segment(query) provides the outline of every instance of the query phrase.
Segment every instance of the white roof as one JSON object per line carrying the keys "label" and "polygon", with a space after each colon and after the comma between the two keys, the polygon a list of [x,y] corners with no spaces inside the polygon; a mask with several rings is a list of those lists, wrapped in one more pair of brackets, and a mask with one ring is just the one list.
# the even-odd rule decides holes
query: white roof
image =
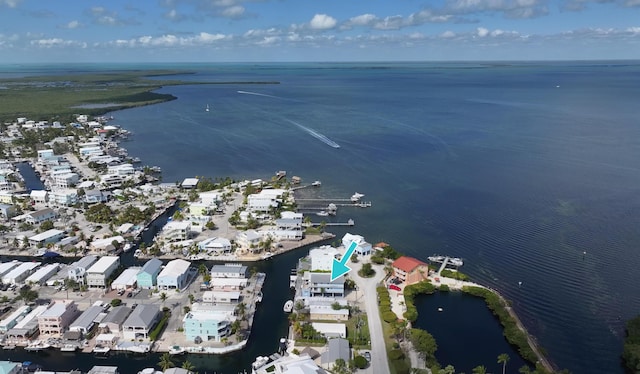
{"label": "white roof", "polygon": [[39,197],[43,198],[47,196],[48,191],[44,190],[32,190],[30,194],[31,197]]}
{"label": "white roof", "polygon": [[84,181],[77,185],[77,188],[82,188],[84,189],[93,188],[93,187],[95,184],[95,182],[93,181]]}
{"label": "white roof", "polygon": [[26,313],[31,310],[31,307],[27,305],[24,305],[15,310],[15,311],[1,321],[0,322],[0,326],[5,326],[10,322],[15,320]]}
{"label": "white roof", "polygon": [[322,334],[334,334],[339,335],[342,337],[346,336],[346,325],[342,323],[326,323],[312,322],[312,325],[315,330]]}
{"label": "white roof", "polygon": [[237,287],[241,286],[246,285],[246,284],[248,280],[243,278],[212,278],[210,283],[212,287],[216,287],[233,286]]}
{"label": "white roof", "polygon": [[163,226],[163,231],[176,230],[184,230],[190,227],[191,223],[188,221],[170,221]]}
{"label": "white roof", "polygon": [[311,305],[309,308],[310,314],[319,314],[340,315],[349,315],[349,310],[347,309],[335,309],[334,310],[332,306],[330,306]]}
{"label": "white roof", "polygon": [[12,269],[21,264],[22,262],[16,260],[12,260],[14,261],[0,263],[0,275],[1,275],[8,272]]}
{"label": "white roof", "polygon": [[228,319],[228,315],[227,313],[211,311],[191,311],[185,315],[184,320],[191,319],[201,321],[223,321]]}
{"label": "white roof", "polygon": [[87,273],[103,273],[115,263],[119,261],[119,257],[115,256],[105,256],[101,258],[87,270]]}
{"label": "white roof", "polygon": [[118,286],[122,286],[129,287],[134,285],[137,281],[137,275],[141,269],[140,267],[132,267],[124,270],[112,283],[112,288],[116,288]]}
{"label": "white roof", "polygon": [[91,242],[91,246],[94,248],[102,248],[106,247],[111,244],[114,240],[120,243],[124,242],[125,240],[122,236],[118,235],[118,236],[111,237],[100,239],[95,240]]}
{"label": "white roof", "polygon": [[131,223],[125,223],[121,225],[115,230],[119,233],[123,234],[129,231],[134,225]]}
{"label": "white roof", "polygon": [[26,263],[21,263],[21,264],[10,271],[10,272],[3,276],[3,280],[5,279],[10,280],[19,276],[28,271],[30,271],[34,269],[40,265],[40,262],[24,262]]}
{"label": "white roof", "polygon": [[63,315],[67,309],[69,305],[73,304],[74,302],[70,300],[58,300],[53,303],[55,304],[48,306],[50,307],[39,316],[42,317],[59,317]]}
{"label": "white roof", "polygon": [[28,238],[30,239],[28,240],[38,241],[45,240],[52,237],[59,235],[63,233],[63,231],[56,229],[51,229],[46,231]]}
{"label": "white roof", "polygon": [[44,279],[45,280],[52,276],[59,268],[59,264],[53,263],[55,264],[48,264],[42,267],[28,277],[24,282],[38,282]]}
{"label": "white roof", "polygon": [[182,187],[195,187],[199,181],[199,179],[197,178],[185,178],[181,184]]}
{"label": "white roof", "polygon": [[118,339],[117,338],[115,334],[108,334],[102,333],[104,334],[100,334],[96,337],[96,341],[114,341],[114,339]]}
{"label": "white roof", "polygon": [[174,259],[176,260],[169,261],[163,270],[159,273],[158,278],[165,276],[177,277],[187,272],[192,263],[181,259]]}
{"label": "white roof", "polygon": [[33,320],[43,313],[48,309],[48,305],[40,305],[42,306],[38,306],[34,309],[27,315],[18,323],[14,326],[14,329],[19,329],[23,328]]}
{"label": "white roof", "polygon": [[206,299],[239,299],[240,295],[240,291],[205,291],[203,294],[203,300]]}

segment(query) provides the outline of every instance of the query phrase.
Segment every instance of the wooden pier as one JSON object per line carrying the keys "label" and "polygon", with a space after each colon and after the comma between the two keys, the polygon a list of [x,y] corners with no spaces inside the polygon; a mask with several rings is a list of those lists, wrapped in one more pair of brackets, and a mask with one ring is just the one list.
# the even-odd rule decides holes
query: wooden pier
{"label": "wooden pier", "polygon": [[328,227],[329,226],[354,226],[356,222],[352,219],[350,219],[346,222],[324,222],[326,223],[318,222],[312,222],[307,225],[314,226],[318,226],[323,225]]}

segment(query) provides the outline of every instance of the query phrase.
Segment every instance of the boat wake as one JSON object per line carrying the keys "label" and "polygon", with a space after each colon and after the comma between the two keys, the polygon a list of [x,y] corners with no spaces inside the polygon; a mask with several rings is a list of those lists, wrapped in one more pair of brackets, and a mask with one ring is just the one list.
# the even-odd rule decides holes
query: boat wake
{"label": "boat wake", "polygon": [[255,92],[245,91],[238,90],[237,93],[241,94],[258,96],[274,98],[279,99],[284,99],[282,98],[277,96],[259,93]]}
{"label": "boat wake", "polygon": [[311,135],[317,139],[330,146],[334,148],[340,148],[340,145],[335,142],[324,135],[310,128],[304,126],[294,121],[286,119],[286,121],[287,121],[297,126]]}

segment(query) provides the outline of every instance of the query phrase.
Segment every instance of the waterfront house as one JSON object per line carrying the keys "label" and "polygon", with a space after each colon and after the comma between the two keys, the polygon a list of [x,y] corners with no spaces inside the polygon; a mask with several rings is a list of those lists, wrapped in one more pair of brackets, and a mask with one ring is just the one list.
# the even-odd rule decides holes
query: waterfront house
{"label": "waterfront house", "polygon": [[104,311],[103,307],[95,305],[92,305],[79,315],[74,321],[69,324],[69,331],[75,331],[80,333],[85,334],[92,330],[98,320],[100,320],[100,316]]}
{"label": "waterfront house", "polygon": [[229,263],[221,265],[213,265],[211,269],[211,278],[247,278],[248,272],[248,267],[241,264],[232,264]]}
{"label": "waterfront house", "polygon": [[217,206],[217,204],[221,201],[220,194],[220,193],[213,191],[208,191],[204,192],[200,192],[198,196],[199,196],[200,202],[208,206]]}
{"label": "waterfront house", "polygon": [[36,271],[24,280],[26,284],[43,285],[51,277],[58,272],[60,264],[54,263],[52,264],[47,264],[43,266]]}
{"label": "waterfront house", "polygon": [[[326,320],[327,321],[347,321],[349,317],[349,308],[346,299],[342,298],[320,297],[309,297],[304,298],[305,306],[309,311],[311,320],[320,321]],[[334,310],[334,304],[338,304],[340,308]]]}
{"label": "waterfront house", "polygon": [[20,283],[30,275],[40,264],[40,262],[24,262],[19,265],[4,275],[2,277],[2,283],[7,284],[16,284]]}
{"label": "waterfront house", "polygon": [[357,245],[354,252],[359,255],[367,255],[371,254],[372,249],[372,245],[366,241],[362,236],[346,233],[342,239],[342,244],[346,250],[354,241]]}
{"label": "waterfront house", "polygon": [[321,296],[340,297],[344,297],[345,293],[344,284],[344,276],[341,276],[331,282],[331,273],[327,272],[321,272],[321,273],[310,271],[306,271],[303,276],[304,282],[301,292],[301,296],[306,297]]}
{"label": "waterfront house", "polygon": [[292,218],[280,218],[275,220],[276,227],[280,230],[301,230],[302,228],[302,219]]}
{"label": "waterfront house", "polygon": [[192,189],[196,188],[199,181],[199,179],[197,178],[185,178],[181,184],[181,188],[188,189]]}
{"label": "waterfront house", "polygon": [[71,172],[62,171],[58,172],[52,172],[51,177],[53,180],[53,186],[57,188],[66,189],[75,186],[78,182],[80,178],[78,174]]}
{"label": "waterfront house", "polygon": [[53,149],[47,149],[43,150],[38,150],[37,153],[37,161],[39,161],[41,162],[49,158],[54,157],[54,153]]}
{"label": "waterfront house", "polygon": [[227,314],[223,313],[208,311],[190,311],[183,319],[183,327],[186,338],[189,341],[213,341],[220,342],[222,338],[230,334],[230,327],[231,323]]}
{"label": "waterfront house", "polygon": [[66,235],[63,231],[56,229],[51,229],[44,232],[35,235],[28,238],[29,243],[32,247],[36,248],[40,248],[45,246],[50,243],[56,243],[62,239]]}
{"label": "waterfront house", "polygon": [[346,338],[346,334],[347,332],[345,324],[341,323],[332,323],[312,322],[312,326],[315,330],[326,338]]}
{"label": "waterfront house", "polygon": [[111,275],[120,265],[120,258],[116,256],[106,256],[101,258],[86,271],[86,283],[89,288],[107,288],[107,281]]}
{"label": "waterfront house", "polygon": [[242,278],[212,278],[210,282],[211,289],[214,291],[238,291],[244,289],[248,283],[248,279]]}
{"label": "waterfront house", "polygon": [[132,309],[123,305],[112,308],[109,312],[99,324],[98,326],[100,333],[118,333],[121,331],[123,323],[124,323],[129,315],[132,311]]}
{"label": "waterfront house", "polygon": [[46,204],[48,201],[49,196],[49,192],[45,190],[32,190],[29,196],[32,201],[39,204]]}
{"label": "waterfront house", "polygon": [[38,225],[45,221],[54,220],[57,216],[56,212],[50,208],[46,208],[33,212],[27,213],[24,221],[33,225]]}
{"label": "waterfront house", "polygon": [[333,262],[333,260],[339,258],[342,253],[337,249],[329,245],[319,246],[321,247],[312,248],[309,252],[308,258],[311,265],[309,270],[326,271],[331,271]]}
{"label": "waterfront house", "polygon": [[99,258],[93,255],[88,255],[73,263],[69,266],[68,271],[68,278],[75,281],[80,284],[86,284],[86,272]]}
{"label": "waterfront house", "polygon": [[187,284],[188,277],[191,264],[190,262],[180,259],[174,259],[176,260],[169,261],[163,270],[158,274],[157,281],[158,288],[165,289],[183,289]]}
{"label": "waterfront house", "polygon": [[108,174],[124,176],[127,176],[135,174],[135,169],[132,164],[124,163],[126,164],[123,164],[108,166],[107,173]]}
{"label": "waterfront house", "polygon": [[0,263],[0,276],[3,276],[22,263],[22,262],[15,260],[14,260],[6,262]]}
{"label": "waterfront house", "polygon": [[7,343],[20,343],[25,342],[35,334],[38,330],[38,316],[45,312],[48,308],[47,304],[36,307],[30,312],[12,328],[7,333],[5,336]]}
{"label": "waterfront house", "polygon": [[152,258],[145,263],[136,276],[137,280],[137,284],[139,288],[149,289],[154,288],[157,284],[157,278],[159,274],[162,269],[162,261],[156,258]]}
{"label": "waterfront house", "polygon": [[241,295],[240,291],[205,291],[202,296],[202,303],[213,304],[221,303],[224,304],[239,303]]}
{"label": "waterfront house", "polygon": [[[114,348],[117,344],[118,340],[118,336],[114,334],[108,333],[102,333],[98,335],[97,335],[95,339],[95,346],[97,347]],[[103,372],[98,372],[101,373]]]}
{"label": "waterfront house", "polygon": [[148,339],[148,334],[159,321],[161,318],[161,313],[157,306],[152,304],[140,304],[131,313],[122,326],[124,340],[133,340]]}
{"label": "waterfront house", "polygon": [[55,244],[55,246],[58,250],[67,251],[74,245],[79,242],[79,238],[75,236],[70,236],[72,237],[67,237],[63,238]]}
{"label": "waterfront house", "polygon": [[78,201],[77,191],[74,189],[59,189],[49,192],[49,206],[70,206],[76,204]]}
{"label": "waterfront house", "polygon": [[315,357],[308,354],[304,351],[311,351],[315,352],[314,350],[307,348],[299,355],[290,354],[277,358],[276,360],[253,371],[256,374],[327,374],[328,372],[319,367],[314,361]]}
{"label": "waterfront house", "polygon": [[125,241],[124,237],[117,235],[119,236],[108,237],[101,239],[99,239],[92,241],[90,246],[92,250],[97,251],[108,252],[112,252],[116,249],[113,243],[115,242],[119,245]]}
{"label": "waterfront house", "polygon": [[116,290],[122,290],[131,289],[135,288],[137,281],[137,275],[141,269],[140,267],[131,267],[124,270],[111,284],[111,289]]}
{"label": "waterfront house", "polygon": [[18,322],[20,320],[25,316],[31,311],[31,306],[25,305],[20,307],[13,312],[8,316],[4,318],[0,321],[0,333],[4,334],[14,327]]}
{"label": "waterfront house", "polygon": [[1,204],[0,202],[0,216],[1,216],[5,219],[9,219],[13,217],[17,214],[17,209],[15,205],[5,204]]}
{"label": "waterfront house", "polygon": [[167,242],[171,242],[182,241],[189,239],[190,234],[191,230],[191,223],[188,221],[169,221],[163,228],[159,235],[161,239]]}
{"label": "waterfront house", "polygon": [[13,204],[14,202],[15,197],[14,197],[13,193],[5,191],[0,191],[0,203],[7,204]]}
{"label": "waterfront house", "polygon": [[407,285],[415,284],[427,279],[429,270],[427,264],[415,258],[406,256],[401,256],[392,263],[393,275],[403,282]]}
{"label": "waterfront house", "polygon": [[348,340],[341,338],[328,339],[327,347],[326,351],[322,354],[321,358],[321,362],[324,368],[329,368],[334,366],[336,360],[341,359],[348,363],[351,358],[351,353]]}
{"label": "waterfront house", "polygon": [[47,310],[38,316],[38,323],[40,334],[54,335],[58,334],[60,335],[64,333],[70,324],[76,317],[78,314],[77,306],[73,300],[56,300]]}
{"label": "waterfront house", "polygon": [[253,213],[269,213],[273,209],[278,207],[282,201],[281,197],[287,190],[275,189],[267,189],[255,194],[251,194],[247,196],[247,211]]}
{"label": "waterfront house", "polygon": [[204,252],[221,254],[222,253],[230,253],[232,250],[232,245],[229,239],[218,237],[212,237],[214,238],[209,238],[202,241],[198,243],[199,250]]}
{"label": "waterfront house", "polygon": [[259,244],[262,240],[262,236],[257,231],[253,230],[240,231],[236,236],[235,242],[238,247],[243,249],[250,250],[259,246]]}
{"label": "waterfront house", "polygon": [[107,202],[107,195],[102,192],[101,190],[97,189],[88,189],[90,190],[85,190],[85,194],[83,198],[83,201],[88,204],[100,203]]}

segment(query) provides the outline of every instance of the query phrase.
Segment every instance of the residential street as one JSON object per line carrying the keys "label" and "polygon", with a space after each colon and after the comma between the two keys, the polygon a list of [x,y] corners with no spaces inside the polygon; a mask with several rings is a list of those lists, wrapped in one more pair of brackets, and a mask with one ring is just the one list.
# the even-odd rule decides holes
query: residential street
{"label": "residential street", "polygon": [[371,345],[371,361],[369,366],[364,370],[358,372],[388,374],[390,373],[380,316],[378,308],[376,286],[383,279],[385,274],[383,266],[372,264],[376,272],[375,276],[371,278],[361,278],[357,273],[361,267],[363,262],[369,262],[368,256],[364,259],[361,255],[359,263],[348,263],[352,270],[349,275],[356,282],[359,292],[363,292],[364,296],[363,300],[368,320],[369,326]]}

